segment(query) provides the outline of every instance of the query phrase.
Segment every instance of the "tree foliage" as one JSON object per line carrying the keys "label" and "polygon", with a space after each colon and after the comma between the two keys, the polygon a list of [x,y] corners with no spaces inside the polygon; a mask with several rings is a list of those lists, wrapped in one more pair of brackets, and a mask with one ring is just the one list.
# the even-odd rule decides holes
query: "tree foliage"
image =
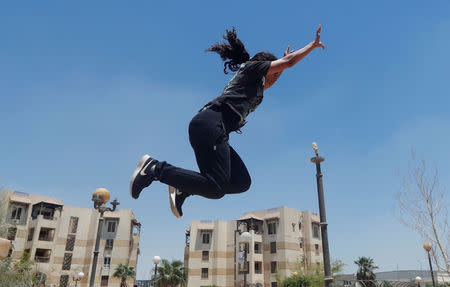
{"label": "tree foliage", "polygon": [[376,280],[376,276],[373,271],[379,267],[374,265],[374,261],[371,257],[360,257],[355,261],[354,262],[358,267],[356,278],[358,281],[362,281],[363,285],[363,286],[370,287],[374,287],[375,285],[374,280]]}
{"label": "tree foliage", "polygon": [[187,275],[182,261],[178,260],[174,260],[170,262],[164,258],[161,262],[161,266],[157,268],[157,276],[156,281],[157,287],[175,287],[180,285],[183,286],[187,283]]}
{"label": "tree foliage", "polygon": [[134,267],[128,265],[128,263],[126,264],[120,264],[117,266],[113,275],[113,277],[119,278],[121,279],[121,283],[120,286],[122,287],[126,287],[129,285],[127,285],[126,281],[131,278],[134,278],[136,274],[134,268]]}
{"label": "tree foliage", "polygon": [[12,262],[11,258],[0,259],[0,282],[3,284],[0,286],[10,286],[33,287],[44,286],[44,276],[35,269],[35,262],[30,259],[30,254],[25,252],[20,259],[16,262]]}
{"label": "tree foliage", "polygon": [[[292,284],[287,286],[297,286],[296,284],[310,284],[308,285],[298,285],[299,286],[322,287],[324,286],[324,274],[323,265],[311,264],[304,265],[304,263],[298,262],[296,268],[292,269],[293,275],[287,277],[282,280],[281,275],[277,270],[276,274],[276,278],[281,287],[285,285],[282,284]],[[333,260],[331,263],[331,269],[332,276],[335,280],[343,270],[345,264],[340,260]]]}
{"label": "tree foliage", "polygon": [[286,278],[282,281],[281,286],[282,287],[309,287],[313,286],[314,281],[311,275],[306,275],[298,274]]}

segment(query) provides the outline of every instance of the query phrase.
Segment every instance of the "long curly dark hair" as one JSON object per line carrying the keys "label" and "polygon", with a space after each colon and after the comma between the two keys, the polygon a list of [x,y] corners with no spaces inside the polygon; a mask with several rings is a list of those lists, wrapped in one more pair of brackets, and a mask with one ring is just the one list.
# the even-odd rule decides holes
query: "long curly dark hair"
{"label": "long curly dark hair", "polygon": [[236,30],[233,26],[231,31],[226,28],[226,35],[223,36],[224,40],[228,41],[228,43],[224,42],[212,45],[210,48],[206,49],[207,52],[215,52],[219,54],[221,58],[224,62],[224,73],[228,75],[227,68],[233,72],[237,71],[242,63],[249,61],[273,61],[277,59],[274,55],[268,52],[262,52],[258,53],[251,58],[244,45],[241,41],[236,34]]}

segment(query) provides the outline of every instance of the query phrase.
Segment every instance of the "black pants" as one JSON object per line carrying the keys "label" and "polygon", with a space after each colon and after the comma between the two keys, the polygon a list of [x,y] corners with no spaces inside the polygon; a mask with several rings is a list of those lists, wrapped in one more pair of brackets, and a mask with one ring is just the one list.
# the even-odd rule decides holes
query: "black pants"
{"label": "black pants", "polygon": [[193,195],[198,195],[212,199],[218,199],[227,194],[246,192],[249,188],[251,183],[251,178],[245,165],[237,153],[228,143],[229,134],[223,122],[222,114],[219,110],[205,109],[196,115],[191,121],[189,127],[189,137],[191,145],[194,150],[200,173],[173,166],[165,162],[159,162],[156,169],[161,182],[177,188],[182,192]]}

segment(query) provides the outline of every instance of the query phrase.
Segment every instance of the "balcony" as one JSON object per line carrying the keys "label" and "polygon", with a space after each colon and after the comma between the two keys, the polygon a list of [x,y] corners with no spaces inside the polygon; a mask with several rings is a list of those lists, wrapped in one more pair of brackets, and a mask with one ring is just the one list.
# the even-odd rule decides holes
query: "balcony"
{"label": "balcony", "polygon": [[33,220],[38,218],[39,215],[41,215],[43,219],[48,220],[57,220],[61,211],[63,206],[58,204],[43,202],[43,201],[33,205],[32,210],[32,214],[31,216]]}
{"label": "balcony", "polygon": [[36,249],[34,260],[37,262],[42,263],[48,263],[50,262],[51,252],[53,250],[49,249],[38,249],[40,248]]}
{"label": "balcony", "polygon": [[55,229],[49,228],[41,228],[39,235],[38,241],[47,241],[52,242],[54,237]]}

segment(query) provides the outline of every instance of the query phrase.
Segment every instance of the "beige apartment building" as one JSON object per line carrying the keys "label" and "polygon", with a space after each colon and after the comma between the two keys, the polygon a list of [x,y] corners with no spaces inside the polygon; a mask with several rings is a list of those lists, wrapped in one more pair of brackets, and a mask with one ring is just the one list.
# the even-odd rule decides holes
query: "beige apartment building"
{"label": "beige apartment building", "polygon": [[[82,272],[86,275],[78,282],[77,286],[85,287],[89,286],[93,261],[93,256],[100,214],[97,210],[66,205],[59,199],[30,194],[15,192],[10,192],[8,214],[10,222],[15,225],[9,234],[9,239],[13,241],[13,250],[11,256],[15,259],[20,258],[25,251],[31,254],[31,259],[35,260],[37,270],[45,274],[46,280],[46,286],[59,286],[63,287],[74,286],[73,275]],[[105,212],[96,271],[95,282],[96,287],[105,286],[120,287],[120,280],[112,276],[117,265],[121,263],[136,267],[139,251],[140,225],[131,210],[119,209],[114,212]],[[127,282],[133,287],[134,279]]]}
{"label": "beige apartment building", "polygon": [[[283,278],[290,275],[300,268],[312,268],[323,263],[323,257],[320,230],[320,220],[319,215],[286,207],[254,211],[245,214],[237,220],[229,221],[192,221],[186,232],[185,265],[188,269],[188,287],[197,287],[213,285],[221,287],[239,287],[244,285],[244,271],[247,270],[247,285],[258,287],[277,287],[276,275],[277,273]],[[245,243],[240,236],[244,231],[249,231],[252,237],[250,243]],[[246,267],[242,258],[246,245],[248,252]]]}

